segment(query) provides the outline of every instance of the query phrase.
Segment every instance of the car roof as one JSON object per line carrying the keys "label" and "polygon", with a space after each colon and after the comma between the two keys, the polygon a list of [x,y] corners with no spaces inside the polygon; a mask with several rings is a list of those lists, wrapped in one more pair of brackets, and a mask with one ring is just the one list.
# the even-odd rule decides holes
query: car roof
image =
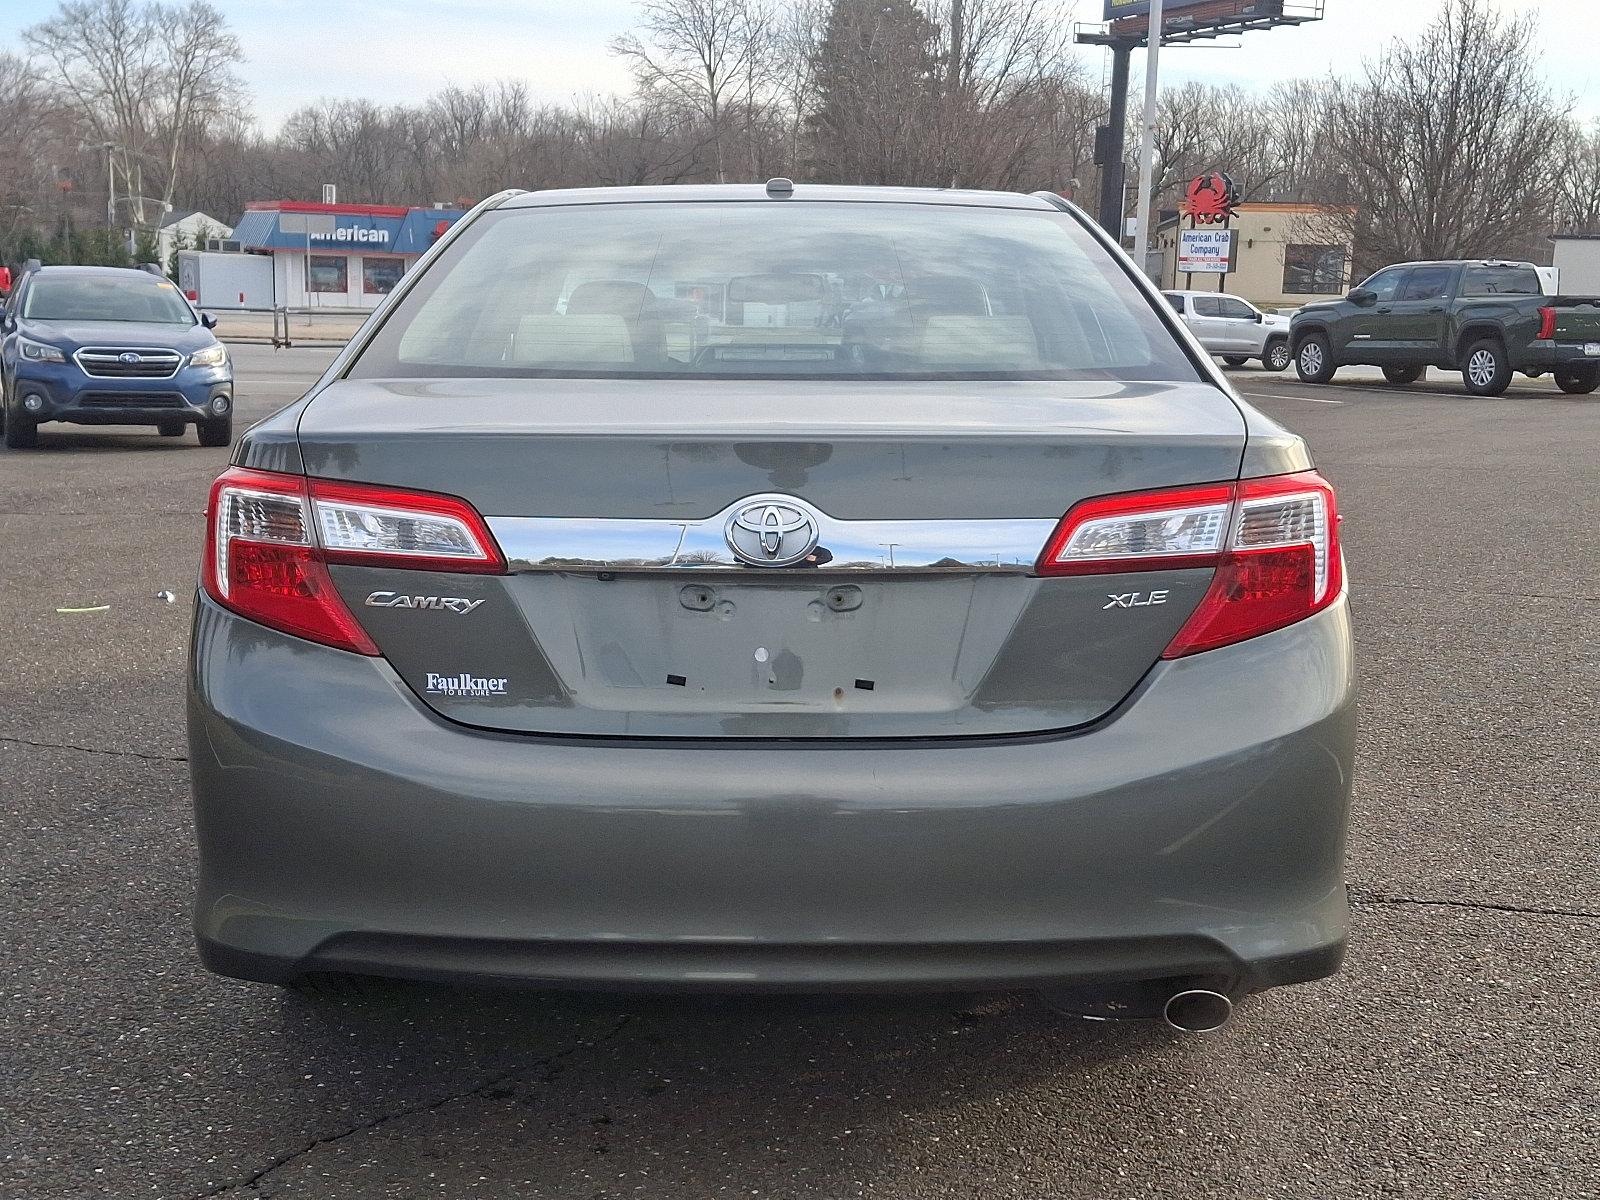
{"label": "car roof", "polygon": [[153,280],[166,278],[140,268],[128,268],[92,265],[72,265],[59,264],[38,266],[32,273],[57,275],[104,276],[116,276],[135,275]]}
{"label": "car roof", "polygon": [[1524,261],[1496,259],[1458,259],[1454,260],[1420,260],[1389,264],[1377,270],[1411,267],[1442,266],[1450,267],[1461,266],[1490,266],[1529,269],[1537,269],[1535,263]]}
{"label": "car roof", "polygon": [[1001,191],[934,188],[888,187],[794,183],[792,192],[769,193],[765,184],[679,185],[556,189],[516,193],[500,203],[499,208],[530,208],[551,206],[620,203],[748,201],[785,202],[841,201],[996,207],[1043,211],[1060,211],[1055,204],[1041,196]]}

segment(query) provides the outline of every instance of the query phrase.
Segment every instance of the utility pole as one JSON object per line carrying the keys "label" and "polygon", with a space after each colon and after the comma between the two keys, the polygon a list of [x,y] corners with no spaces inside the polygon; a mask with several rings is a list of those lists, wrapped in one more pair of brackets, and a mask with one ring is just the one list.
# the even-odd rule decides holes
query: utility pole
{"label": "utility pole", "polygon": [[1140,272],[1145,272],[1150,240],[1150,234],[1154,163],[1154,144],[1157,122],[1158,73],[1159,55],[1164,27],[1164,0],[1151,0],[1146,60],[1144,128],[1140,152],[1139,189],[1136,204],[1137,220],[1134,251],[1135,262]]}

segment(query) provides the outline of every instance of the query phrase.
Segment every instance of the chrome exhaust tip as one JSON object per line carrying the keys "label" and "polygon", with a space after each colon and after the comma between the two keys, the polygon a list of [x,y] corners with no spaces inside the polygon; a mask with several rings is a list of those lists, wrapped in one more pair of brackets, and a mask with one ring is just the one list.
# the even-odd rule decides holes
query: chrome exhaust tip
{"label": "chrome exhaust tip", "polygon": [[1214,1032],[1222,1028],[1231,1018],[1234,1008],[1232,1001],[1224,994],[1204,989],[1192,989],[1176,993],[1167,1000],[1161,1012],[1167,1024],[1177,1030],[1193,1034]]}

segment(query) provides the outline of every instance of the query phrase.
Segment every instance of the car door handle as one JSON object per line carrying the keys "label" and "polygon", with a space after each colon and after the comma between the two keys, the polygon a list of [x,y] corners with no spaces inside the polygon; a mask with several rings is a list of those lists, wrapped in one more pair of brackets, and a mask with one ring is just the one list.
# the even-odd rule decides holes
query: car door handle
{"label": "car door handle", "polygon": [[1447,311],[1444,306],[1434,306],[1429,309],[1430,314],[1441,314]]}
{"label": "car door handle", "polygon": [[1383,306],[1376,309],[1379,314],[1388,314],[1392,312],[1392,308],[1387,306]]}

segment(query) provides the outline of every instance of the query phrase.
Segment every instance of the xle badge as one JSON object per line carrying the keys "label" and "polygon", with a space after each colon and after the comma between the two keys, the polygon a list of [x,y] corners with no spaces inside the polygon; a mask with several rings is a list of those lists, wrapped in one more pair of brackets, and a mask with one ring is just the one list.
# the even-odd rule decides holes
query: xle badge
{"label": "xle badge", "polygon": [[1103,606],[1103,611],[1115,608],[1134,608],[1166,604],[1170,590],[1155,590],[1147,593],[1108,594],[1108,603]]}

